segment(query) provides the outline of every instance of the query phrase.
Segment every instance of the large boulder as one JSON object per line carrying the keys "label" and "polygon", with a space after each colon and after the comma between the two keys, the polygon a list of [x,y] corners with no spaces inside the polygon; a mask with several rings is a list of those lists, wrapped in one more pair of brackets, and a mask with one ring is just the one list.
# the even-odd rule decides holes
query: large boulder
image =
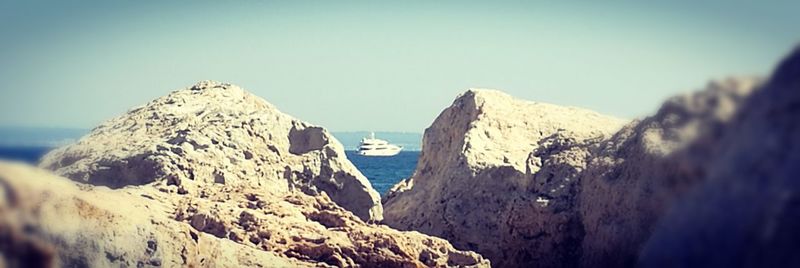
{"label": "large boulder", "polygon": [[479,252],[500,267],[567,266],[577,263],[582,233],[577,207],[578,176],[586,167],[591,151],[627,122],[583,109],[519,100],[495,90],[469,90],[457,98],[449,108],[445,109],[425,132],[422,153],[414,176],[396,186],[385,198],[385,224],[404,230],[414,230],[445,238],[457,247]]}
{"label": "large boulder", "polygon": [[663,218],[644,248],[640,261],[641,266],[649,267],[800,267],[800,229],[800,176],[800,99],[800,48],[796,50],[779,65],[768,82],[746,102],[723,135],[718,138],[720,150],[716,157],[706,159],[709,163],[704,182],[687,193]]}
{"label": "large boulder", "polygon": [[284,192],[295,189],[314,195],[324,192],[335,202],[365,220],[382,220],[382,210],[379,195],[365,178],[346,158],[342,145],[324,129],[298,120],[281,112],[272,105],[234,85],[205,81],[185,89],[178,90],[132,110],[97,127],[76,143],[54,150],[42,158],[40,166],[77,181],[114,188],[150,184],[170,192],[197,194],[204,185],[215,184],[230,186],[242,185],[277,189]]}

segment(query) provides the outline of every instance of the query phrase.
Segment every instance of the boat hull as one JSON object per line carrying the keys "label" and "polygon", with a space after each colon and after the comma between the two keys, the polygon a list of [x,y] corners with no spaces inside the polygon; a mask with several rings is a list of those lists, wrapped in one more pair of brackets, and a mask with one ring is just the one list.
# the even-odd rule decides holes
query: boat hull
{"label": "boat hull", "polygon": [[369,150],[360,150],[359,149],[358,154],[364,156],[393,156],[399,154],[399,152],[403,149],[401,148],[391,148],[389,149]]}

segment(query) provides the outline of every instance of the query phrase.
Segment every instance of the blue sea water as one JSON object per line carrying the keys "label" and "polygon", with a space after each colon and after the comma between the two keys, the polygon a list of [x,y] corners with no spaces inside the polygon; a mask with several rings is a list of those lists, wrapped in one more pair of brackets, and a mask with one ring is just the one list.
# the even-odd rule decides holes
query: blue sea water
{"label": "blue sea water", "polygon": [[387,157],[369,157],[358,155],[356,151],[346,151],[347,158],[368,178],[374,188],[382,195],[395,184],[401,180],[410,177],[414,172],[420,153],[419,151],[401,151],[398,155]]}
{"label": "blue sea water", "polygon": [[[397,155],[389,157],[367,157],[359,155],[354,151],[346,151],[347,158],[369,179],[373,187],[382,195],[397,182],[412,175],[415,169],[420,152],[418,151],[403,151]],[[36,164],[39,158],[53,148],[49,147],[27,147],[29,146],[18,147],[0,146],[0,159],[21,161],[32,164]]]}
{"label": "blue sea water", "polygon": [[27,146],[0,146],[0,159],[7,160],[11,160],[24,162],[32,164],[36,164],[38,161],[38,159],[52,149],[51,147]]}

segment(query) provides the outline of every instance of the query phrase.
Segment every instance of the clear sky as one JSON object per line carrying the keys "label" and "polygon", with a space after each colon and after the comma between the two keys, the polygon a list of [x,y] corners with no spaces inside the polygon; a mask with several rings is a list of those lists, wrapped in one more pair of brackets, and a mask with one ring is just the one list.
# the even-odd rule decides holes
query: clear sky
{"label": "clear sky", "polygon": [[474,2],[406,1],[322,2],[180,2],[168,4],[155,1],[121,1],[116,4],[85,1],[0,1],[0,125],[21,126],[92,127],[135,106],[201,80],[211,79],[238,84],[296,117],[338,131],[351,130],[422,131],[461,92],[471,87],[497,88],[523,99],[589,108],[607,114],[630,118],[651,114],[667,96],[703,87],[709,79],[735,75],[768,74],[776,61],[800,40],[800,1],[661,1],[601,1],[567,4],[562,1]]}

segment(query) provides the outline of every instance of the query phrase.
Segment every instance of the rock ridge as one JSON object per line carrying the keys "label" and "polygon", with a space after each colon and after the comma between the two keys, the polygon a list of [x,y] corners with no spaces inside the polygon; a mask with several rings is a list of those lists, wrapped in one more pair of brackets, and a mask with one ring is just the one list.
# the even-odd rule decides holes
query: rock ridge
{"label": "rock ridge", "polygon": [[54,150],[42,158],[40,166],[77,181],[116,188],[132,185],[154,184],[164,190],[183,194],[198,191],[200,185],[211,184],[263,186],[285,191],[296,188],[310,194],[325,192],[336,202],[365,220],[382,220],[382,209],[379,196],[366,179],[346,158],[343,147],[327,130],[298,120],[281,112],[271,104],[234,85],[211,81],[202,81],[193,86],[173,92],[101,124],[76,143]]}
{"label": "rock ridge", "polygon": [[[576,226],[576,215],[560,213],[574,206],[572,199],[577,180],[571,171],[584,169],[589,148],[621,127],[626,121],[583,109],[515,99],[509,95],[495,90],[470,89],[456,98],[452,105],[443,111],[425,132],[423,139],[423,149],[416,171],[412,177],[388,193],[384,200],[385,222],[390,226],[404,230],[415,230],[447,239],[457,247],[477,251],[502,267],[524,266],[546,256],[534,255],[527,248],[550,247],[575,247],[571,237],[562,237],[545,240],[541,237],[555,237]],[[566,264],[572,262],[570,254],[557,257]],[[557,217],[542,217],[555,212]]]}

